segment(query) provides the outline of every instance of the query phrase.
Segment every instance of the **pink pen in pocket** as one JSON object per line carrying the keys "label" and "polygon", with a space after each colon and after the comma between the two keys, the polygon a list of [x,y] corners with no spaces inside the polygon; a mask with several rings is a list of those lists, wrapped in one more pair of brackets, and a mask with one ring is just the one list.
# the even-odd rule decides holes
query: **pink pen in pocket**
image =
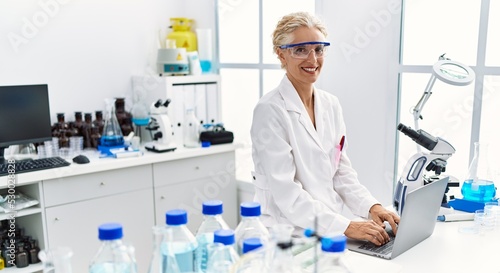
{"label": "pink pen in pocket", "polygon": [[341,156],[344,145],[345,140],[345,136],[343,135],[341,138],[340,142],[335,148],[335,166],[338,168],[340,161]]}

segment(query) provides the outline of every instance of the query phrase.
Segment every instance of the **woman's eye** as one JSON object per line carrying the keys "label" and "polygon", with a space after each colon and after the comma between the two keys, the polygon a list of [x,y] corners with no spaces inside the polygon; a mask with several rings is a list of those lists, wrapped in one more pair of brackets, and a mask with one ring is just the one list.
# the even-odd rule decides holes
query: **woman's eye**
{"label": "woman's eye", "polygon": [[298,47],[294,50],[296,54],[297,53],[302,53],[306,52],[306,49],[303,47]]}

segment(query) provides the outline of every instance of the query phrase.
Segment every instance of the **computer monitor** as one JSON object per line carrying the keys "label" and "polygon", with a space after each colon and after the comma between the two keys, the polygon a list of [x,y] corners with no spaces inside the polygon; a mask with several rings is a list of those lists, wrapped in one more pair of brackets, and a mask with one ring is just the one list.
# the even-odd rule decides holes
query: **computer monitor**
{"label": "computer monitor", "polygon": [[4,154],[4,150],[11,145],[16,145],[42,142],[52,139],[49,101],[48,86],[45,84],[37,85],[0,86],[0,163],[5,162]]}

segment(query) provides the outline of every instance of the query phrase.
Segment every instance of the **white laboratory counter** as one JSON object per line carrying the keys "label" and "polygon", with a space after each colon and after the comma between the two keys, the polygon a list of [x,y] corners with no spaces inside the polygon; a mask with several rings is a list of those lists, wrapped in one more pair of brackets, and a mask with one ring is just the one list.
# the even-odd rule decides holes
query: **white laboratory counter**
{"label": "white laboratory counter", "polygon": [[[21,192],[39,201],[39,205],[21,210],[16,213],[0,213],[0,220],[11,219],[13,214],[16,225],[24,229],[25,233],[38,241],[41,249],[63,246],[73,249],[72,265],[75,272],[84,272],[100,244],[97,235],[98,225],[108,222],[120,222],[124,229],[124,240],[135,247],[139,272],[146,272],[152,249],[152,226],[165,224],[165,212],[172,209],[182,208],[188,211],[188,228],[194,233],[204,217],[201,212],[203,200],[220,199],[224,205],[224,218],[231,228],[236,228],[238,211],[236,182],[235,177],[235,156],[236,144],[222,144],[204,148],[179,148],[173,152],[159,153],[145,152],[142,157],[120,158],[90,158],[90,164],[73,164],[66,167],[17,174],[15,184],[10,181],[7,176],[0,177],[0,190],[4,192],[13,187],[16,192]],[[31,265],[20,271],[10,267],[11,272],[39,272],[41,265]]]}
{"label": "white laboratory counter", "polygon": [[[470,273],[477,272],[500,273],[500,250],[499,246],[500,240],[500,229],[480,234],[468,234],[459,232],[459,227],[473,225],[472,221],[464,222],[438,222],[432,235],[422,242],[392,260],[386,260],[371,256],[350,251],[347,250],[345,259],[354,273],[374,272],[387,273],[394,273],[398,272],[407,273],[437,272],[454,273]],[[297,255],[311,255],[312,249]]]}

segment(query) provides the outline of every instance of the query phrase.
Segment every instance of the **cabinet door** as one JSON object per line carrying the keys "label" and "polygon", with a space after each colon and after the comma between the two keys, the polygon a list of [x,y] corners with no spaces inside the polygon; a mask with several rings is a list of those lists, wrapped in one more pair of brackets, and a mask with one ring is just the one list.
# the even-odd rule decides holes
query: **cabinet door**
{"label": "cabinet door", "polygon": [[152,230],[154,215],[154,208],[151,200],[152,188],[133,192],[126,193],[58,206],[51,207],[46,209],[46,217],[48,240],[49,247],[66,246],[73,250],[73,256],[72,260],[73,272],[87,272],[89,264],[101,244],[98,238],[98,226],[107,222],[117,222],[122,224],[124,236],[123,241],[132,244],[135,248],[135,252],[139,272],[147,272],[147,270],[153,247]]}
{"label": "cabinet door", "polygon": [[165,214],[168,210],[180,208],[185,209],[188,213],[188,227],[194,234],[203,220],[202,209],[202,202],[213,199],[218,199],[222,201],[224,210],[223,217],[231,228],[236,228],[237,216],[238,209],[237,202],[236,184],[233,180],[226,184],[222,185],[211,179],[206,178],[169,185],[155,188],[155,202],[156,224],[165,224],[166,218]]}

